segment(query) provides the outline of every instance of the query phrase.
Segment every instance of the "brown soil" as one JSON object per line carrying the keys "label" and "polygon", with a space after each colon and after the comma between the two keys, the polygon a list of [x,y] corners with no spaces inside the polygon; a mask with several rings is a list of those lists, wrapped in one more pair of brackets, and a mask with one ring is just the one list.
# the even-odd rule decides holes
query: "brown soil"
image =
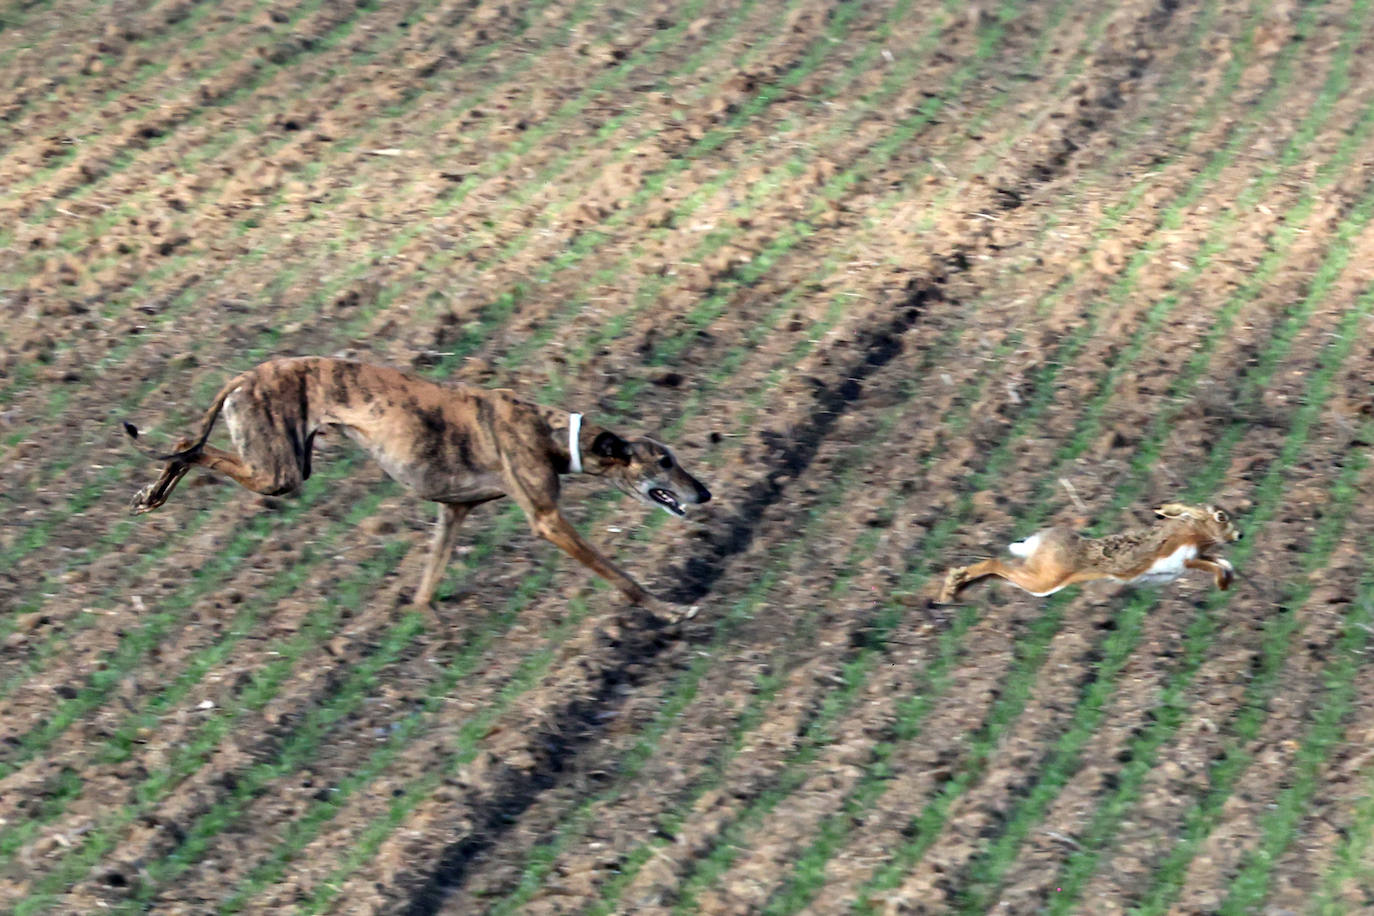
{"label": "brown soil", "polygon": [[[1043,911],[1180,677],[1183,709],[1077,895],[1079,912],[1124,912],[1144,898],[1216,778],[1213,763],[1238,748],[1248,759],[1169,899],[1177,912],[1215,913],[1254,854],[1332,686],[1327,675],[1365,588],[1372,509],[1333,488],[1367,448],[1374,364],[1368,320],[1347,322],[1374,277],[1364,116],[1373,99],[1369,29],[1348,0],[1320,7],[1044,2],[994,6],[720,2],[635,5],[467,2],[108,5],[54,1],[7,12],[1,36],[0,457],[6,520],[0,534],[0,902],[71,913],[125,905],[161,913],[326,911],[435,913],[619,911],[778,912],[819,838],[842,831],[805,903],[812,912],[847,912],[913,837],[917,818],[948,797],[926,846],[869,900],[884,912]],[[679,633],[657,633],[499,505],[474,514],[440,602],[447,630],[404,614],[427,547],[432,511],[326,437],[304,502],[257,497],[206,477],[190,478],[164,509],[131,521],[123,507],[154,470],[125,446],[115,419],[132,417],[154,437],[180,434],[228,375],[268,356],[336,351],[525,392],[627,429],[665,433],[717,496],[684,526],[573,481],[564,502],[578,525],[651,589],[699,611]],[[1240,578],[1224,605],[1207,605],[1211,581],[1192,574],[1152,603],[1067,776],[986,886],[979,876],[1080,716],[1135,594],[1099,584],[1050,605],[995,583],[968,593],[974,614],[929,603],[944,566],[999,549],[1028,524],[1085,516],[1105,530],[1145,521],[1150,505],[1187,493],[1252,516]],[[1296,910],[1321,889],[1371,784],[1374,680],[1357,667],[1353,708],[1264,890],[1267,907]],[[1296,615],[1254,735],[1238,733],[1278,614]],[[1366,871],[1339,889],[1352,909],[1374,900]],[[932,701],[913,735],[900,730],[914,697]],[[1328,556],[1320,532],[1329,516],[1344,518]],[[1331,347],[1351,351],[1324,382]]]}

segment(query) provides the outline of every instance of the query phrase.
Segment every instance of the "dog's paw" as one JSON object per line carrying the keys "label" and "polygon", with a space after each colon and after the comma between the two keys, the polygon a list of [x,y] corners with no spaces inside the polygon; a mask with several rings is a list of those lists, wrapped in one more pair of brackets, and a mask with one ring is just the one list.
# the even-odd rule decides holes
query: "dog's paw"
{"label": "dog's paw", "polygon": [[150,511],[156,507],[152,500],[153,485],[150,485],[136,492],[130,502],[129,507],[131,514],[138,515]]}
{"label": "dog's paw", "polygon": [[697,617],[700,609],[697,604],[685,607],[677,606],[670,606],[662,608],[652,615],[656,622],[654,626],[661,634],[674,637],[681,636],[686,626]]}
{"label": "dog's paw", "polygon": [[624,625],[632,630],[668,635],[677,635],[682,624],[696,614],[696,607],[686,608],[667,604],[656,599],[636,602],[624,608],[619,617]]}

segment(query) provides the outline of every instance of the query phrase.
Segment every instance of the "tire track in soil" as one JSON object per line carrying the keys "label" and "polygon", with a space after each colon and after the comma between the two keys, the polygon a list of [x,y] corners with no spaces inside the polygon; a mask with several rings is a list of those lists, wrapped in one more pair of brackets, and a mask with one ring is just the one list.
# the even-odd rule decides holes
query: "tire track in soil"
{"label": "tire track in soil", "polygon": [[[683,695],[683,691],[689,691],[695,694],[695,688],[690,686],[709,672],[687,673],[688,680],[684,681],[680,677],[668,697]],[[581,818],[581,827],[575,827],[579,833],[589,826],[588,819],[583,817],[584,810],[592,803],[592,799],[581,799],[577,803],[577,807],[572,814],[572,818]],[[673,714],[664,719],[665,711],[661,710],[653,714],[653,722],[646,728],[657,729],[661,732],[668,728],[673,719]],[[950,346],[949,341],[957,335],[959,331],[951,332],[947,330],[936,343],[932,349],[942,352]],[[617,794],[626,787],[621,785],[630,778],[622,764],[621,771],[617,776],[617,786],[605,791]],[[513,898],[508,898],[496,905],[496,912],[513,912],[514,906],[520,906],[519,902],[513,902]],[[725,621],[716,626],[714,637],[712,645],[724,646]],[[554,840],[555,846],[565,846],[566,825],[566,821],[560,821],[558,832],[558,839]],[[915,375],[919,376],[933,363],[929,353],[933,350],[927,349],[922,358],[922,369],[916,369]],[[639,745],[646,748],[646,753],[634,755],[636,757],[647,758],[647,750],[650,746],[644,742],[643,736]],[[675,699],[663,700],[669,708],[675,704]],[[521,887],[533,887],[528,885],[528,878],[521,879]],[[759,596],[763,595],[763,591],[751,588],[749,593],[755,593]],[[482,891],[476,891],[480,897],[489,897],[489,893]],[[827,466],[827,472],[834,473],[834,466]],[[673,724],[672,728],[680,728],[680,724]],[[771,435],[772,441],[776,442],[776,435]],[[567,838],[566,842],[573,842]],[[816,385],[820,385],[819,379]],[[817,509],[811,509],[813,513]],[[874,531],[879,529],[867,529]],[[736,614],[732,610],[732,615]],[[710,654],[714,655],[713,650]]]}
{"label": "tire track in soil", "polygon": [[[836,500],[862,465],[865,475],[882,478],[883,471],[864,464],[864,434],[856,424],[850,424],[843,452],[826,460],[827,484],[824,492],[802,514],[806,523],[799,534],[808,538],[813,530],[820,531],[824,538],[829,514],[845,510]],[[798,538],[783,539],[764,552],[770,559],[757,584],[750,586],[730,614],[735,626],[742,626],[754,616],[753,609],[766,593],[776,593],[780,565],[793,566],[792,557]],[[896,427],[900,418],[910,412],[905,401],[891,407],[889,394],[879,391],[865,391],[864,399],[884,401],[883,419],[861,425],[873,434],[885,434]],[[727,620],[714,626],[714,636],[703,654],[717,655],[717,649],[740,645],[740,640],[729,636]],[[849,540],[849,531],[858,534],[854,547],[865,542],[871,546],[878,528],[850,528],[846,533],[826,538],[828,550],[839,550],[838,539]],[[694,696],[700,691],[691,686],[692,677],[689,673],[686,685],[675,686],[669,696],[681,695],[684,689]],[[910,490],[893,493],[888,502],[894,505],[913,497]],[[794,622],[803,629],[810,629],[812,613]],[[466,911],[464,907],[477,905],[470,900],[455,902],[457,912]],[[672,717],[663,718],[662,713],[654,712],[655,720],[667,728]],[[493,912],[511,912],[513,904],[503,901]],[[843,593],[837,581],[829,593],[833,597]],[[909,388],[899,379],[897,388]],[[647,757],[649,750],[646,745],[642,756]],[[908,351],[909,355],[920,355],[917,351]]]}
{"label": "tire track in soil", "polygon": [[[680,596],[684,601],[696,600],[709,591],[710,584],[723,572],[723,567],[716,561],[730,554],[743,551],[757,529],[740,521],[734,529],[726,534],[726,545],[723,550],[717,545],[714,550],[717,555],[705,560],[691,559],[689,566],[698,565],[699,580],[696,586],[683,589]],[[799,456],[790,450],[784,453],[780,462],[773,462],[776,469],[769,479],[757,482],[751,490],[766,492],[777,487],[774,478],[780,476],[795,478],[810,464],[810,453],[799,464],[795,462]],[[757,516],[749,504],[752,500],[746,502],[746,510],[741,513],[741,519],[752,519]],[[863,378],[855,378],[846,383],[846,387],[858,384]],[[846,397],[844,392],[835,392],[835,399]],[[764,496],[765,504],[773,502],[773,496]],[[803,443],[803,450],[809,452],[811,448],[810,443]],[[705,585],[701,584],[700,577],[709,580]]]}
{"label": "tire track in soil", "polygon": [[[926,371],[922,371],[922,375],[923,373],[924,372]],[[947,421],[948,422],[949,422],[948,418]]]}
{"label": "tire track in soil", "polygon": [[[836,438],[848,445],[839,457],[815,457],[812,465],[825,471],[827,483],[825,491],[811,499],[816,489],[810,488],[802,512],[802,526],[781,542],[754,552],[769,557],[763,570],[751,570],[753,581],[733,603],[730,611],[712,626],[709,643],[698,642],[697,659],[720,658],[722,667],[732,664],[726,655],[740,655],[742,640],[734,637],[735,630],[747,626],[764,597],[777,592],[782,566],[791,569],[804,559],[793,555],[819,531],[831,554],[842,552],[840,541],[855,541],[847,546],[851,559],[872,548],[881,527],[829,528],[830,515],[845,511],[838,498],[851,486],[864,487],[867,482],[854,482],[867,450],[854,441],[877,441],[878,436],[894,436],[887,441],[894,446],[902,432],[897,423],[906,401],[883,411],[885,419],[864,425],[873,429],[862,436],[853,425],[827,443],[833,453]],[[702,683],[714,670],[714,662],[692,661],[661,697],[650,698],[648,711],[637,715],[630,709],[624,718],[640,719],[647,715],[650,721],[629,737],[636,739],[631,750],[620,753],[604,748],[599,756],[618,763],[614,784],[590,796],[575,797],[576,810],[559,822],[559,837],[552,846],[555,850],[572,844],[571,830],[585,839],[585,831],[592,829],[593,808],[631,789],[631,784],[652,759],[655,748],[677,746],[683,752],[675,755],[676,764],[687,769],[698,762],[689,745],[672,745],[672,736],[684,729],[678,717],[688,711],[688,702],[716,695]],[[542,863],[548,856],[534,853],[520,861],[526,868],[515,893],[488,907],[490,913],[512,913],[526,905],[539,877],[539,870],[528,863],[537,854]],[[791,651],[797,652],[801,633],[814,633],[816,610],[792,619]],[[450,910],[461,912],[478,905],[473,898],[490,900],[492,890],[465,886],[466,898],[450,901]],[[659,796],[683,797],[683,789],[669,781],[656,781],[649,777]],[[741,714],[740,720],[754,726],[761,724],[763,702],[755,698],[748,703],[754,712]],[[912,494],[910,488],[894,490],[887,509],[879,511],[885,517]],[[833,600],[844,593],[844,586],[853,576],[846,574],[833,583],[826,594]],[[864,401],[883,401],[886,408],[893,395],[866,390],[863,394]],[[636,858],[633,854],[621,858],[618,877],[634,874],[628,867]],[[865,464],[862,469],[866,476],[881,481],[884,470]],[[734,745],[751,728],[742,724],[732,730]],[[920,355],[920,366],[930,362],[920,350],[907,349],[908,355]],[[772,690],[764,689],[770,696],[782,682],[774,678]],[[597,761],[584,761],[579,768],[584,772]],[[860,411],[847,413],[847,419],[859,419]],[[487,869],[489,882],[493,864],[488,860]],[[699,791],[695,784],[686,790],[692,794]],[[699,765],[714,766],[710,758]],[[901,454],[891,448],[887,454]],[[682,808],[676,800],[671,807]]]}
{"label": "tire track in soil", "polygon": [[[618,686],[637,687],[632,670],[650,665],[665,644],[660,638],[652,641],[626,640],[600,672],[590,705],[580,698],[562,706],[549,717],[554,721],[576,723],[576,739],[564,734],[562,727],[532,737],[530,745],[545,748],[526,773],[517,773],[499,782],[490,799],[476,810],[469,835],[445,848],[421,886],[413,892],[403,912],[414,916],[437,913],[445,897],[465,881],[472,861],[492,846],[529,806],[558,783],[555,775],[570,770],[576,755],[597,739],[627,693]],[[902,313],[858,340],[864,355],[836,377],[845,381],[819,389],[808,413],[790,436],[766,437],[768,475],[749,488],[723,535],[710,538],[708,558],[689,556],[679,577],[688,583],[671,589],[672,600],[688,604],[707,596],[732,560],[745,552],[754,543],[762,514],[782,499],[788,479],[796,479],[808,469],[821,444],[862,393],[864,381],[887,366],[902,350],[901,337],[915,325],[931,293],[920,292],[903,306]]]}

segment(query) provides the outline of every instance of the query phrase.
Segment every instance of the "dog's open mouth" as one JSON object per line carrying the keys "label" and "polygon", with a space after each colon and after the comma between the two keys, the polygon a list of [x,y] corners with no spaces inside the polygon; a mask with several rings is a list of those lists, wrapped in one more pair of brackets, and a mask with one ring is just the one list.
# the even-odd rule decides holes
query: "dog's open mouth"
{"label": "dog's open mouth", "polygon": [[651,488],[648,492],[648,497],[678,517],[685,517],[686,513],[678,499],[669,491],[659,488]]}

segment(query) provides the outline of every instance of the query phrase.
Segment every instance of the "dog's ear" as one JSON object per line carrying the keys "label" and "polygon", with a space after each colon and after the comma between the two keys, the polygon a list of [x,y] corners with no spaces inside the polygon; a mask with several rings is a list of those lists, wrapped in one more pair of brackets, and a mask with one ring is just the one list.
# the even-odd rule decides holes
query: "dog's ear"
{"label": "dog's ear", "polygon": [[1177,518],[1190,514],[1188,506],[1176,503],[1168,503],[1157,507],[1154,511],[1159,517],[1166,518]]}
{"label": "dog's ear", "polygon": [[603,431],[595,439],[591,448],[592,452],[598,456],[615,460],[628,462],[631,458],[630,446],[627,442],[612,432]]}

